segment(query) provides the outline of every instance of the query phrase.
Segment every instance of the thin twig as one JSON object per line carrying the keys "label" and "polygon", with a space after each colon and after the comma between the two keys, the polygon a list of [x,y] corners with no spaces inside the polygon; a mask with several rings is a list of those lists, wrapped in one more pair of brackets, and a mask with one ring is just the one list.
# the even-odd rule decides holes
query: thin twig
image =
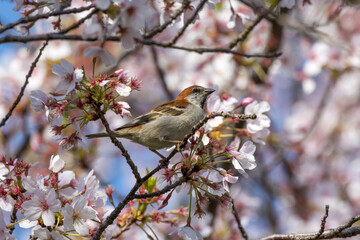
{"label": "thin twig", "polygon": [[174,45],[177,41],[180,38],[191,23],[194,22],[195,19],[200,10],[202,9],[207,1],[208,0],[202,0],[199,4],[195,10],[193,14],[184,24],[184,25],[173,39],[171,42],[171,45]]}
{"label": "thin twig", "polygon": [[245,40],[253,29],[259,24],[261,20],[267,16],[268,14],[272,12],[273,11],[267,10],[257,17],[257,19],[249,26],[236,38],[228,44],[228,49],[232,49],[233,48],[239,43]]}
{"label": "thin twig", "polygon": [[[349,227],[340,232],[336,232],[336,229],[332,229],[324,231],[324,232],[320,237],[319,239],[325,239],[342,238],[346,238],[355,236],[360,235],[360,227]],[[310,240],[314,238],[314,236],[318,233],[300,233],[298,234],[276,234],[265,237],[260,239],[261,240]]]}
{"label": "thin twig", "polygon": [[141,181],[141,177],[137,169],[137,167],[132,160],[126,149],[124,147],[120,141],[118,141],[115,135],[111,130],[109,124],[106,119],[103,113],[100,108],[96,106],[97,109],[99,114],[98,114],[105,128],[107,133],[108,133],[111,140],[113,144],[121,150],[122,154],[125,158],[132,171],[132,172],[135,177],[137,182],[139,182]]}
{"label": "thin twig", "polygon": [[318,232],[316,233],[309,233],[287,234],[276,234],[262,238],[260,239],[263,240],[312,240],[316,237],[319,237],[316,239],[322,239],[343,238],[351,237],[353,236],[360,235],[360,227],[352,227],[352,225],[356,222],[360,220],[360,215],[357,215],[349,220],[348,223],[339,226],[339,227],[332,229],[327,230],[323,232],[320,236],[318,236]]}
{"label": "thin twig", "polygon": [[319,239],[319,238],[324,232],[325,228],[326,220],[329,214],[329,205],[326,205],[325,208],[325,213],[321,221],[321,225],[319,230],[315,237],[313,238],[314,240]]}
{"label": "thin twig", "polygon": [[161,85],[169,100],[173,99],[173,95],[172,94],[169,90],[167,86],[166,80],[165,78],[165,74],[163,70],[160,65],[158,58],[158,55],[156,50],[155,47],[151,46],[150,48],[152,55],[153,61],[159,77]]}
{"label": "thin twig", "polygon": [[[280,56],[282,53],[278,52],[276,53],[254,54],[250,54],[242,53],[232,50],[226,48],[216,47],[195,47],[193,48],[184,46],[172,45],[168,42],[164,42],[147,39],[137,40],[141,43],[145,45],[154,45],[165,48],[170,48],[192,52],[195,52],[200,54],[205,53],[222,53],[231,54],[248,58],[257,57],[272,58]],[[84,38],[80,35],[67,35],[55,33],[47,33],[49,34],[34,35],[30,36],[26,36],[8,35],[0,38],[0,43],[16,42],[20,42],[24,43],[28,42],[44,40],[61,40],[82,41],[86,41],[93,42],[99,40],[96,38]],[[121,41],[121,37],[115,36],[107,36],[105,41],[113,41],[117,42]]]}
{"label": "thin twig", "polygon": [[16,26],[20,24],[28,23],[30,22],[34,22],[40,19],[46,19],[53,16],[58,16],[62,15],[78,13],[89,10],[95,7],[94,5],[89,5],[89,6],[64,10],[59,10],[51,12],[44,14],[40,14],[32,16],[22,18],[14,22],[2,27],[0,27],[0,33],[1,33],[7,30],[12,29]]}
{"label": "thin twig", "polygon": [[190,2],[189,0],[184,0],[180,9],[178,9],[174,15],[170,17],[170,19],[166,22],[159,26],[152,29],[150,32],[143,35],[144,38],[151,38],[155,36],[157,34],[161,32],[173,22],[176,18],[180,16],[180,14],[184,12],[185,9],[189,6]]}
{"label": "thin twig", "polygon": [[248,239],[248,236],[246,232],[241,223],[240,218],[237,212],[235,207],[234,200],[235,199],[231,198],[232,206],[232,213],[234,216],[239,230],[243,238],[246,240]]}
{"label": "thin twig", "polygon": [[30,78],[36,66],[36,65],[40,58],[42,54],[43,50],[44,50],[48,43],[48,41],[46,41],[40,49],[38,54],[34,61],[32,63],[28,73],[27,74],[25,78],[25,82],[24,83],[20,90],[20,92],[13,104],[6,115],[2,120],[0,124],[0,128],[5,125],[6,122],[10,117],[12,113],[16,107],[19,103],[24,94],[25,89],[29,82],[29,78]]}
{"label": "thin twig", "polygon": [[61,31],[57,33],[61,34],[64,34],[70,32],[70,31],[75,29],[77,28],[88,19],[97,12],[100,10],[98,9],[93,9],[91,12],[84,17],[82,18],[78,21],[65,29],[61,30]]}

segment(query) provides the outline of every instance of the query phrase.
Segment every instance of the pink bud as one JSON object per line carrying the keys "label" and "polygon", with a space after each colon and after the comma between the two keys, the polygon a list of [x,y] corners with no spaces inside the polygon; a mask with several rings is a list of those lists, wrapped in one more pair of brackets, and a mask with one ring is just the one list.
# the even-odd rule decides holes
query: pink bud
{"label": "pink bud", "polygon": [[238,104],[235,108],[235,109],[246,106],[247,105],[253,102],[255,100],[249,97],[247,97],[243,99],[240,104]]}

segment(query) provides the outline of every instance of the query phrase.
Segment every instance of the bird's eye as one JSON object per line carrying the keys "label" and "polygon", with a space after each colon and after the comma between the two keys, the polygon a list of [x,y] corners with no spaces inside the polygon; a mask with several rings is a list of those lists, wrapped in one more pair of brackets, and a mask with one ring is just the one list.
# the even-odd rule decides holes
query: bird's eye
{"label": "bird's eye", "polygon": [[194,93],[199,93],[200,92],[200,88],[195,88],[191,91]]}

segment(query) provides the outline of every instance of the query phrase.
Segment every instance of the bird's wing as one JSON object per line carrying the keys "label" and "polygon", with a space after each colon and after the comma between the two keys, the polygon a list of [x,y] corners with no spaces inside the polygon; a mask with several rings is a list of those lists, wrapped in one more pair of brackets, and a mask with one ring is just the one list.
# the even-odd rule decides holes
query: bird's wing
{"label": "bird's wing", "polygon": [[160,113],[166,115],[174,116],[178,116],[184,113],[184,110],[188,104],[187,101],[179,100],[174,100],[169,102],[158,106],[151,111],[151,112],[155,112]]}
{"label": "bird's wing", "polygon": [[130,122],[116,129],[115,130],[115,131],[127,128],[131,128],[139,126],[150,122],[154,120],[160,116],[162,114],[154,112],[149,112],[134,119]]}
{"label": "bird's wing", "polygon": [[[181,102],[174,100],[173,101],[160,105],[155,108],[151,111],[134,119],[130,122],[116,129],[115,130],[115,131],[127,128],[131,128],[139,126],[150,122],[154,120],[163,115],[172,116],[178,116],[184,113],[184,109],[186,106]],[[176,103],[176,107],[174,106]]]}

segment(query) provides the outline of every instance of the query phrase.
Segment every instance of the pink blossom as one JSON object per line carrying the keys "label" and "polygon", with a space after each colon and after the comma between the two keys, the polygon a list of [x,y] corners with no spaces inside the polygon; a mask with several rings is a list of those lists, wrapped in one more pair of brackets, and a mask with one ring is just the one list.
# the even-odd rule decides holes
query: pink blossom
{"label": "pink blossom", "polygon": [[66,94],[73,90],[75,88],[76,84],[77,83],[81,81],[83,76],[83,71],[80,69],[74,69],[74,67],[71,63],[64,59],[62,59],[60,64],[54,64],[52,68],[52,72],[58,76],[63,79],[58,85],[56,88],[56,92],[66,90]]}
{"label": "pink blossom", "polygon": [[50,189],[49,193],[39,190],[35,191],[30,200],[25,201],[21,206],[24,210],[24,215],[28,220],[33,221],[38,220],[41,216],[45,226],[53,226],[55,223],[55,214],[53,213],[60,211],[61,207],[60,202],[56,197],[56,193],[54,189]]}

